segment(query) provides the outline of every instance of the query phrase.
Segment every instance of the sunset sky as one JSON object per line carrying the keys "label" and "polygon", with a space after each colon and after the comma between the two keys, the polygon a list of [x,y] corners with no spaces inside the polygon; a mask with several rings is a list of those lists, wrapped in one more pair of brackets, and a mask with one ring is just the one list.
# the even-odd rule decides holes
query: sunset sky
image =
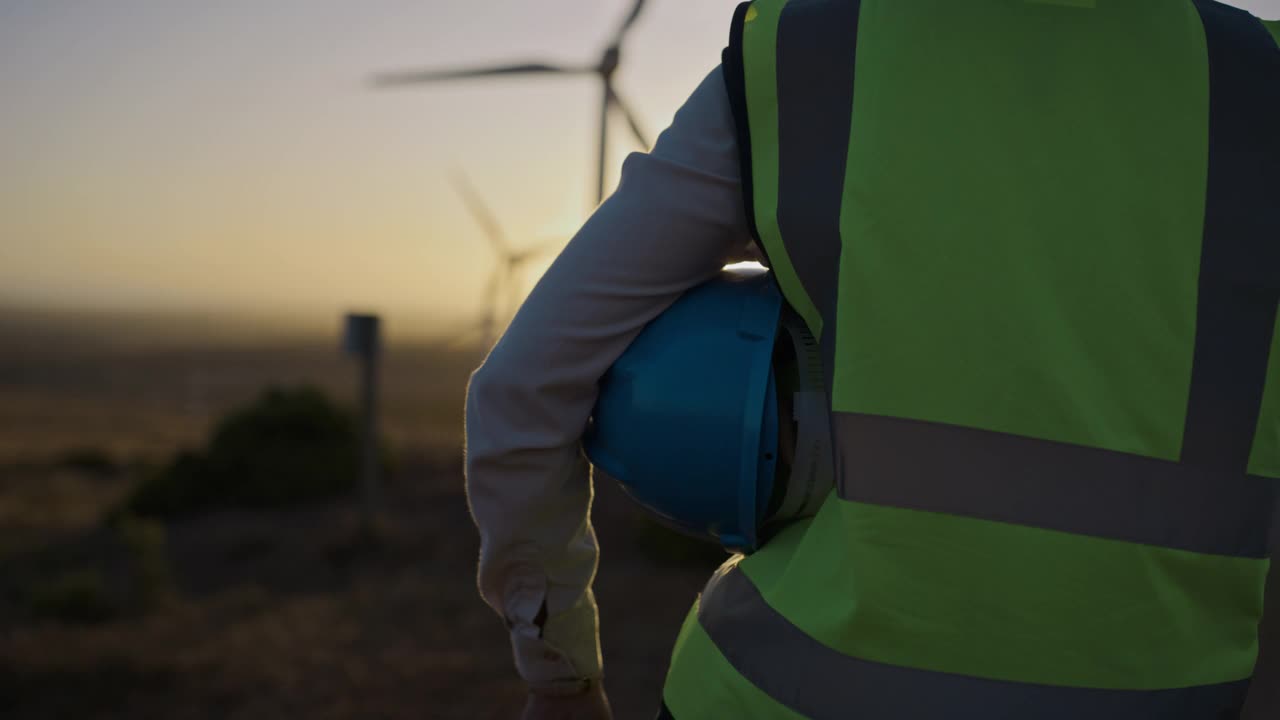
{"label": "sunset sky", "polygon": [[[0,4],[0,305],[78,308],[210,310],[319,317],[357,306],[414,319],[427,332],[473,318],[493,256],[448,183],[450,166],[465,167],[516,243],[571,234],[585,217],[592,196],[598,84],[587,78],[485,81],[397,91],[372,91],[363,83],[370,72],[405,67],[541,58],[593,62],[630,0],[368,0],[360,3],[331,0],[6,0]],[[653,136],[702,77],[718,60],[735,0],[651,0],[626,47],[619,85]],[[620,121],[612,127],[612,175],[631,145]],[[1280,17],[1280,0],[1235,2],[1265,17]]]}

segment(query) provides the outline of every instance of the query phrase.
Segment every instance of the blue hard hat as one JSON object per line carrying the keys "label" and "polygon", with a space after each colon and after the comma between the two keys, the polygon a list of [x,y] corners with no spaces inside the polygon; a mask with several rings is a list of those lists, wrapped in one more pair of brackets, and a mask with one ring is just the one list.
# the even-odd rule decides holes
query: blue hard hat
{"label": "blue hard hat", "polygon": [[[684,532],[717,540],[732,551],[756,550],[769,523],[815,512],[830,486],[829,471],[821,478],[821,449],[805,464],[805,486],[788,489],[788,477],[779,478],[780,425],[794,419],[779,412],[823,396],[812,384],[821,374],[816,345],[799,323],[785,323],[785,304],[772,275],[757,266],[755,270],[727,270],[716,278],[687,292],[642,331],[600,382],[598,400],[584,437],[584,450],[598,472],[616,479],[631,497],[668,524]],[[798,341],[784,344],[803,357],[786,365],[800,369],[801,381],[783,380],[790,391],[795,385],[808,392],[780,395],[777,356],[780,338],[790,335]],[[818,443],[829,457],[829,443]],[[801,432],[811,440],[819,434]]]}

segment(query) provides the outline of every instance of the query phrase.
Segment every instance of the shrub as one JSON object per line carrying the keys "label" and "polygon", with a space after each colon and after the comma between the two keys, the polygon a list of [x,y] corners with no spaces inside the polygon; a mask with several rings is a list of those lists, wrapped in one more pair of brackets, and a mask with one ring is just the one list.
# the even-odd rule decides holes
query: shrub
{"label": "shrub", "polygon": [[94,623],[144,614],[175,595],[168,551],[166,526],[160,522],[120,512],[109,524],[71,535],[11,557],[0,566],[0,600],[7,599],[31,618],[78,624]]}
{"label": "shrub", "polygon": [[128,554],[134,602],[141,610],[151,609],[169,598],[174,591],[167,546],[167,532],[163,523],[125,514],[114,523],[114,530]]}
{"label": "shrub", "polygon": [[116,615],[117,609],[109,598],[101,574],[93,570],[72,570],[37,584],[29,590],[27,599],[30,612],[34,617],[68,623],[89,624],[104,622]]}
{"label": "shrub", "polygon": [[332,497],[352,489],[358,476],[360,453],[360,433],[353,415],[333,405],[319,389],[305,387],[294,389],[269,389],[249,406],[232,412],[217,424],[205,451],[179,453],[167,466],[145,478],[126,502],[127,510],[142,516],[164,517],[229,507],[255,508],[277,507]]}
{"label": "shrub", "polygon": [[95,475],[115,475],[119,470],[119,465],[113,457],[106,451],[98,448],[88,447],[76,447],[68,450],[60,454],[57,459],[58,466]]}

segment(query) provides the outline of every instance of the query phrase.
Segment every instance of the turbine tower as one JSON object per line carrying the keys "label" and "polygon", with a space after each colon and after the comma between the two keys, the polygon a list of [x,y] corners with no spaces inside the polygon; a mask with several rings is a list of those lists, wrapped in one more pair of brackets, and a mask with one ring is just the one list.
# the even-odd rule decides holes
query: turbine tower
{"label": "turbine tower", "polygon": [[497,329],[501,314],[508,315],[520,300],[518,280],[519,273],[531,260],[555,247],[559,241],[552,240],[527,248],[518,250],[512,247],[495,216],[463,172],[456,169],[453,174],[453,185],[484,234],[497,258],[496,264],[490,276],[483,298],[484,305],[479,323],[469,333],[479,331],[486,351],[497,339]]}
{"label": "turbine tower", "polygon": [[617,91],[614,78],[621,60],[621,50],[624,39],[640,15],[646,0],[633,0],[632,7],[596,63],[588,65],[568,65],[538,60],[517,63],[477,67],[405,70],[375,75],[372,80],[374,86],[382,88],[400,87],[446,81],[491,77],[532,75],[597,76],[601,83],[602,100],[599,118],[599,140],[597,174],[597,204],[604,199],[609,117],[610,110],[616,110],[623,118],[641,146],[648,150],[649,144],[635,114]]}

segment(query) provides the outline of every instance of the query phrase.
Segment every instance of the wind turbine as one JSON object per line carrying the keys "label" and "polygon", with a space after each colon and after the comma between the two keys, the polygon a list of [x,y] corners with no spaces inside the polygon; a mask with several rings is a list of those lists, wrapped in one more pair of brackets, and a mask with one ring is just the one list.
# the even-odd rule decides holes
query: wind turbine
{"label": "wind turbine", "polygon": [[484,234],[497,258],[497,262],[491,274],[483,296],[484,306],[480,321],[470,332],[480,331],[486,351],[496,340],[499,314],[509,314],[519,300],[518,273],[532,260],[556,246],[559,241],[551,240],[528,248],[516,250],[512,247],[495,216],[462,171],[456,169],[453,174],[453,185]]}
{"label": "wind turbine", "polygon": [[622,43],[641,13],[646,0],[634,0],[631,9],[595,64],[587,65],[567,65],[537,60],[527,62],[477,67],[442,69],[418,69],[392,72],[375,75],[371,81],[377,88],[399,87],[445,81],[490,77],[536,75],[596,75],[601,82],[602,90],[597,178],[597,205],[604,197],[609,115],[611,108],[619,112],[642,147],[648,148],[649,144],[636,116],[617,91],[613,77],[620,64]]}

